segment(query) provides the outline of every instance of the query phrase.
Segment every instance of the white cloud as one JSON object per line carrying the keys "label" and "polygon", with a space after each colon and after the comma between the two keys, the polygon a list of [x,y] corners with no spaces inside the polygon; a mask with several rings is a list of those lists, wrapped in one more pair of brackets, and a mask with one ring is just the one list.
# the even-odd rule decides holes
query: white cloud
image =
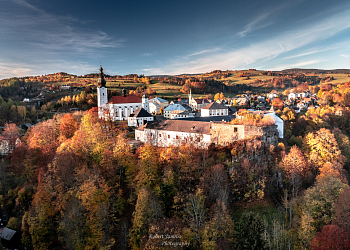
{"label": "white cloud", "polygon": [[268,22],[262,23],[262,21],[264,21],[274,12],[269,12],[259,16],[255,19],[249,23],[244,27],[244,29],[237,33],[238,36],[243,37],[247,34],[255,30],[264,28],[269,26],[273,24],[273,23],[270,19]]}
{"label": "white cloud", "polygon": [[309,60],[311,61],[306,61],[292,64],[286,65],[281,66],[269,69],[267,70],[277,71],[285,69],[295,68],[300,67],[316,64],[320,62],[322,62],[322,60]]}
{"label": "white cloud", "polygon": [[211,71],[215,69],[224,69],[246,68],[248,65],[265,60],[269,60],[278,56],[286,52],[294,50],[313,43],[333,36],[346,29],[350,28],[350,11],[349,9],[332,16],[328,17],[321,20],[317,20],[313,23],[296,30],[285,32],[270,39],[249,45],[245,47],[230,51],[225,51],[209,55],[201,55],[197,56],[195,61],[192,57],[190,60],[185,56],[181,59],[178,58],[171,63],[162,67],[162,71],[151,72],[155,74],[179,74],[188,72],[189,73],[201,73]]}

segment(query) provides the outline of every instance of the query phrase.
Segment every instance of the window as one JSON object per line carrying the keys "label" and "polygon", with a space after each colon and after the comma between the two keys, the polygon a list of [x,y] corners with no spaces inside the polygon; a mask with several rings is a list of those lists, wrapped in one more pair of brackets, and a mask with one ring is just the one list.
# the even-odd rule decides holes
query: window
{"label": "window", "polygon": [[168,133],[168,137],[170,140],[170,135]]}
{"label": "window", "polygon": [[234,130],[235,134],[238,130],[237,127],[235,127]]}
{"label": "window", "polygon": [[161,137],[161,134],[159,134],[159,137]]}

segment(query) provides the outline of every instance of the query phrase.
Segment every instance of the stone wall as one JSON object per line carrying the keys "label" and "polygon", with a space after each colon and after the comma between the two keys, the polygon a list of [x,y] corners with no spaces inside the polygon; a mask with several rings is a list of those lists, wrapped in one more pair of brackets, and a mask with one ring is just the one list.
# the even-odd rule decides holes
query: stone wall
{"label": "stone wall", "polygon": [[277,127],[276,125],[272,126],[258,127],[260,126],[250,126],[246,125],[245,128],[244,138],[248,138],[252,136],[257,136],[255,135],[261,136],[262,141],[267,145],[272,145],[277,146],[278,142],[279,135],[278,132]]}
{"label": "stone wall", "polygon": [[211,137],[211,143],[215,144],[216,145],[228,145],[228,144],[233,142],[234,141],[241,140],[245,138],[245,130],[244,125],[236,125],[224,123],[212,122],[211,123],[210,133]]}
{"label": "stone wall", "polygon": [[232,142],[245,139],[254,136],[261,136],[262,141],[267,145],[272,145],[276,146],[278,143],[278,133],[277,126],[269,126],[263,127],[244,125],[237,125],[225,123],[221,123],[212,122],[210,131],[211,139],[211,143],[218,145],[227,145]]}

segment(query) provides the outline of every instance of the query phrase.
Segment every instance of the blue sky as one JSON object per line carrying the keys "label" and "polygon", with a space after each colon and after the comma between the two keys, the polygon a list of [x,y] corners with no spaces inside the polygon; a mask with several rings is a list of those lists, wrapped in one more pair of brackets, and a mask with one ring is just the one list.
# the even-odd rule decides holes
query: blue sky
{"label": "blue sky", "polygon": [[63,71],[78,75],[97,72],[101,61],[106,73],[123,75],[133,73],[149,75],[164,74],[203,73],[218,69],[225,70],[234,70],[254,68],[264,70],[278,70],[295,67],[332,69],[339,68],[350,68],[350,1],[306,0],[280,1],[276,0],[263,1],[203,0],[152,1],[136,0],[97,1],[57,0],[0,0],[0,79],[16,76],[40,75]]}

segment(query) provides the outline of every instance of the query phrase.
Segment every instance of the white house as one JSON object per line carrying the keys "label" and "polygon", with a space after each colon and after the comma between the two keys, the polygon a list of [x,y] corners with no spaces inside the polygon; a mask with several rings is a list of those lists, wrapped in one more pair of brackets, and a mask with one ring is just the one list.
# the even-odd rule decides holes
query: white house
{"label": "white house", "polygon": [[144,108],[140,107],[132,114],[128,117],[128,126],[132,126],[137,127],[148,122],[149,121],[154,121],[154,117],[145,110]]}
{"label": "white house", "polygon": [[276,90],[272,90],[268,95],[268,97],[271,101],[272,100],[277,97],[277,93],[278,94]]}
{"label": "white house", "polygon": [[191,118],[195,117],[195,113],[192,113],[186,110],[186,111],[175,110],[170,113],[170,119],[176,119]]}
{"label": "white house", "polygon": [[164,111],[164,109],[168,106],[169,106],[169,101],[166,100],[158,97],[156,97],[154,98],[149,100],[149,103],[156,103],[162,107]]}
{"label": "white house", "polygon": [[302,99],[306,97],[311,97],[311,93],[308,91],[304,91],[306,92],[302,92],[297,94],[299,98],[300,97]]}
{"label": "white house", "polygon": [[158,114],[160,112],[161,106],[156,102],[149,102],[150,112],[150,113],[154,114]]}
{"label": "white house", "polygon": [[294,92],[293,92],[289,94],[288,97],[289,100],[294,99],[296,99],[298,96],[298,94]]}
{"label": "white house", "polygon": [[268,116],[272,117],[275,122],[275,125],[277,125],[277,129],[279,134],[279,138],[283,138],[284,134],[283,136],[284,128],[284,123],[283,119],[282,119],[275,114],[275,112],[266,112],[265,111],[264,116]]}
{"label": "white house", "polygon": [[61,85],[61,90],[68,90],[72,87],[71,86],[67,85]]}
{"label": "white house", "polygon": [[258,96],[257,99],[259,102],[264,102],[265,101],[265,97],[263,96]]}
{"label": "white house", "polygon": [[219,104],[215,102],[212,103],[207,105],[201,108],[201,115],[202,117],[217,116],[224,116],[228,115],[228,107],[221,104]]}
{"label": "white house", "polygon": [[164,114],[163,112],[164,117],[170,119],[171,117],[171,112],[176,110],[179,111],[186,111],[187,109],[180,104],[172,104],[170,105],[166,108],[164,110]]}
{"label": "white house", "polygon": [[[0,155],[6,155],[10,153],[14,150],[13,146],[14,145],[10,145],[10,140],[5,138],[5,137],[0,136]],[[18,137],[15,142],[15,144],[14,146],[17,146],[20,142],[21,144],[21,140]]]}

